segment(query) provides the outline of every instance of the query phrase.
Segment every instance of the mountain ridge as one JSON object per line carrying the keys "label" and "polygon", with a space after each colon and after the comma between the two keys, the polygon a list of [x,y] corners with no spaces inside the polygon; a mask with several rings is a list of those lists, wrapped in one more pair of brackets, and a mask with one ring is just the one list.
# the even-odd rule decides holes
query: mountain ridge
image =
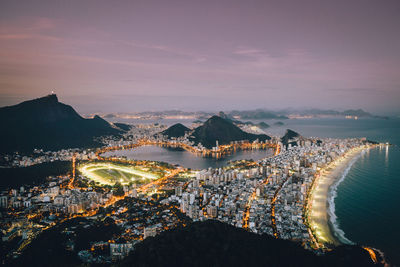
{"label": "mountain ridge", "polygon": [[86,119],[82,117],[70,106],[59,102],[55,93],[47,96],[22,102],[12,106],[8,106],[0,108],[0,121],[3,125],[3,129],[0,133],[0,152],[29,151],[35,148],[41,148],[49,150],[76,147],[81,147],[96,146],[100,144],[92,140],[93,138],[105,135],[119,135],[124,131],[113,126],[97,115],[90,119]]}
{"label": "mountain ridge", "polygon": [[204,147],[210,148],[216,145],[216,141],[218,141],[220,145],[228,144],[233,141],[240,141],[244,140],[253,141],[257,139],[260,141],[264,141],[272,138],[267,135],[263,134],[258,135],[245,132],[235,125],[230,121],[220,117],[216,115],[214,115],[206,121],[203,125],[196,128],[191,135],[190,139],[196,143],[201,143]]}

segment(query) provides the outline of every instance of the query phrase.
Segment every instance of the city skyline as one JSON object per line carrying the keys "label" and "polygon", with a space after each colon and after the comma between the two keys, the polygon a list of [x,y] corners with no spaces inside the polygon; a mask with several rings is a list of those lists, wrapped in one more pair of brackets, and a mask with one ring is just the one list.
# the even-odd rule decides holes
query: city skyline
{"label": "city skyline", "polygon": [[0,33],[1,73],[0,106],[12,105],[27,99],[43,96],[55,90],[61,101],[74,106],[82,113],[101,112],[126,112],[175,109],[205,111],[262,108],[272,110],[288,108],[316,108],[337,109],[362,108],[372,113],[398,115],[400,94],[400,51],[400,37],[398,33],[400,3],[386,0],[384,4],[372,1],[336,1],[332,3],[325,1],[253,1],[244,3],[234,1],[196,2],[119,1],[111,6],[108,1],[71,1],[65,3],[44,0],[39,3],[3,1],[1,5]]}
{"label": "city skyline", "polygon": [[0,264],[7,266],[259,266],[267,264],[273,266],[396,266],[400,264],[397,223],[400,219],[395,203],[400,203],[400,134],[400,33],[400,0],[203,0],[67,0],[12,1],[4,0],[0,2],[0,120],[3,126],[0,135]]}

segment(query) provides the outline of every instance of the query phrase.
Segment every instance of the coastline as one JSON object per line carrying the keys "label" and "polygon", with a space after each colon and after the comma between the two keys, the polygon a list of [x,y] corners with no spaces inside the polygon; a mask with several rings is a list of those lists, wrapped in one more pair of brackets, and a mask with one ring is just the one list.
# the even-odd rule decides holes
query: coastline
{"label": "coastline", "polygon": [[332,162],[320,171],[320,175],[314,179],[315,181],[309,197],[309,205],[307,206],[309,227],[313,234],[318,244],[317,247],[321,246],[323,247],[328,244],[336,245],[347,244],[352,244],[352,242],[345,237],[343,231],[338,228],[336,221],[334,198],[336,197],[336,190],[340,182],[344,180],[352,166],[367,148],[366,146],[361,146],[350,150],[343,155]]}

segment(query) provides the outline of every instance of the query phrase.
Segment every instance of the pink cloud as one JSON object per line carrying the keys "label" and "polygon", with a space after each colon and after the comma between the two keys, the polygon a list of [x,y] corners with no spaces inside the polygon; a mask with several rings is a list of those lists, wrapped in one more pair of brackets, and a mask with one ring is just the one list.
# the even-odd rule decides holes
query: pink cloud
{"label": "pink cloud", "polygon": [[7,41],[8,40],[16,40],[35,39],[39,39],[49,41],[57,41],[61,39],[51,34],[51,30],[55,29],[57,24],[55,20],[43,17],[29,17],[24,19],[19,18],[14,21],[9,21],[0,25],[0,39]]}

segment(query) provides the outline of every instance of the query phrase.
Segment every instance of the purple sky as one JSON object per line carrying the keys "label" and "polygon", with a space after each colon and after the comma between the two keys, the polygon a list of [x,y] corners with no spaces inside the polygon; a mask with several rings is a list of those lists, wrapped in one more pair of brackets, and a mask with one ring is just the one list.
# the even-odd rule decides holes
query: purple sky
{"label": "purple sky", "polygon": [[14,104],[19,101],[48,94],[54,88],[61,101],[72,105],[82,112],[94,112],[160,110],[176,108],[185,110],[276,109],[290,107],[343,108],[363,108],[372,112],[400,112],[400,1],[341,0],[285,1],[187,1],[133,1],[94,0],[90,1],[29,1],[1,0],[0,5],[0,106]]}

